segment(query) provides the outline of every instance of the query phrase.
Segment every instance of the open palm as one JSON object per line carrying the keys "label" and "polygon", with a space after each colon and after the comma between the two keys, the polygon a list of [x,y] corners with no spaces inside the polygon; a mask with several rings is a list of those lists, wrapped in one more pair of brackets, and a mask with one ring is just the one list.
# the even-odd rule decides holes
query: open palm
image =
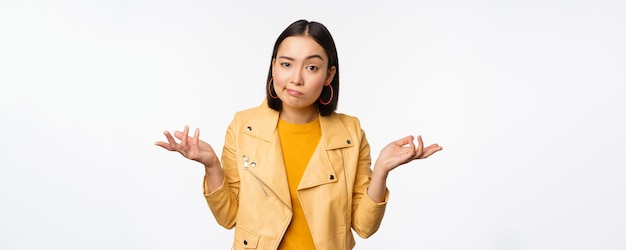
{"label": "open palm", "polygon": [[[173,136],[167,131],[163,132],[168,142],[158,141],[154,144],[170,151],[177,151],[185,157],[192,160],[197,161],[207,166],[214,166],[219,163],[217,156],[211,146],[207,143],[199,139],[199,129],[196,127],[193,138],[188,136],[189,128],[186,125],[183,131],[175,131]],[[178,144],[174,138],[174,137],[176,138],[181,141]]]}
{"label": "open palm", "polygon": [[378,156],[377,163],[385,172],[389,172],[399,166],[417,159],[423,159],[428,157],[438,151],[442,150],[442,147],[437,144],[433,144],[424,148],[421,136],[417,136],[418,143],[417,148],[413,142],[414,138],[413,136],[408,136],[392,142],[383,148]]}

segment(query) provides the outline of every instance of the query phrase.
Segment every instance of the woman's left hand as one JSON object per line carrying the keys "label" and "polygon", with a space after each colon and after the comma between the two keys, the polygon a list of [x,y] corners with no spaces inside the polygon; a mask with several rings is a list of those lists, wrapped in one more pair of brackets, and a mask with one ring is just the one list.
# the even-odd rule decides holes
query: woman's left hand
{"label": "woman's left hand", "polygon": [[425,159],[443,148],[437,144],[432,144],[427,147],[423,147],[424,144],[420,135],[417,136],[418,145],[416,147],[413,141],[414,140],[414,136],[408,136],[390,143],[381,150],[375,165],[375,171],[382,171],[387,173],[399,166],[417,159]]}

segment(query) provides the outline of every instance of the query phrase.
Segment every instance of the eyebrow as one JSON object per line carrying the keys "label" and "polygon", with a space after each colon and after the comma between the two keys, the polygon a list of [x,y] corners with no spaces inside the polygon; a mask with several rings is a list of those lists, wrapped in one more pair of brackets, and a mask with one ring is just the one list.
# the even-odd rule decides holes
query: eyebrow
{"label": "eyebrow", "polygon": [[[311,59],[314,58],[318,58],[323,61],[324,60],[320,55],[316,54],[313,54],[315,55],[311,55],[305,58],[305,60]],[[277,58],[285,59],[293,61],[296,59],[286,56],[280,56]]]}

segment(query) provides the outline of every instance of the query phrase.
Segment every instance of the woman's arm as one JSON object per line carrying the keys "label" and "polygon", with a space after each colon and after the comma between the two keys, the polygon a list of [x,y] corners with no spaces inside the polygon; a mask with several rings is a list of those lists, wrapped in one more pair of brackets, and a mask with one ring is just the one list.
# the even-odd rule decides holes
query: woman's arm
{"label": "woman's arm", "polygon": [[[196,127],[193,138],[188,136],[189,131],[189,127],[186,125],[183,131],[175,131],[173,136],[167,131],[163,131],[168,142],[159,141],[154,144],[156,145],[166,149],[166,150],[178,152],[186,158],[192,160],[196,161],[204,165],[206,174],[205,182],[209,190],[214,190],[221,186],[224,179],[224,177],[220,162],[211,145],[199,139],[200,131]],[[175,137],[181,141],[178,144],[174,138]]]}
{"label": "woman's arm", "polygon": [[379,202],[383,202],[385,198],[386,188],[386,183],[389,172],[399,166],[417,159],[423,159],[428,157],[438,151],[442,150],[442,147],[437,144],[433,144],[425,148],[423,146],[423,142],[421,136],[417,135],[418,144],[417,148],[413,142],[414,136],[408,136],[391,143],[381,150],[378,158],[375,163],[371,181],[367,193],[373,201]]}

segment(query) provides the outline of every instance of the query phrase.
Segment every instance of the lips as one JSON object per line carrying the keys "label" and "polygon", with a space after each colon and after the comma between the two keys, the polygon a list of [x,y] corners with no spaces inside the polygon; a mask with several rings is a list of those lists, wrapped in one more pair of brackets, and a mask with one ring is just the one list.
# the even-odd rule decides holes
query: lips
{"label": "lips", "polygon": [[287,93],[294,96],[299,96],[303,95],[302,93],[294,90],[288,89],[286,89]]}

